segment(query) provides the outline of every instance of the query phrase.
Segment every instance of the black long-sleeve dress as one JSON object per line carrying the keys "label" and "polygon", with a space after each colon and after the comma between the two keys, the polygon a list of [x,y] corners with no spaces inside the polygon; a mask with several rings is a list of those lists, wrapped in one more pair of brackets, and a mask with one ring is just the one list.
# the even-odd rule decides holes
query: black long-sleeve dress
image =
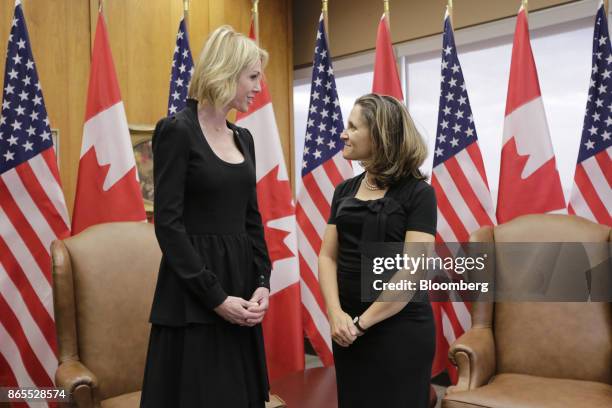
{"label": "black long-sleeve dress", "polygon": [[188,100],[186,108],[174,115],[158,122],[153,137],[155,194],[154,203],[155,232],[162,252],[162,258],[150,318],[152,325],[140,407],[263,407],[269,391],[261,326],[244,327],[228,323],[212,310],[224,301],[227,296],[237,296],[248,300],[257,286],[269,287],[271,266],[265,242],[261,218],[257,204],[254,147],[252,136],[247,130],[228,123],[234,134],[235,143],[244,155],[244,161],[237,164],[229,163],[219,158],[207,143],[197,118],[197,100]]}
{"label": "black long-sleeve dress", "polygon": [[[435,349],[435,329],[432,310],[425,294],[420,294],[419,301],[412,301],[398,313],[371,327],[348,347],[342,347],[333,342],[338,394],[338,404],[340,408],[367,408],[374,407],[397,408],[424,408],[428,406],[431,370]],[[406,231],[419,231],[435,235],[437,218],[435,191],[426,182],[412,177],[408,177],[391,186],[382,199],[364,201],[354,198],[365,174],[361,174],[338,185],[335,191],[328,223],[336,225],[338,236],[337,276],[340,303],[343,310],[353,317],[361,315],[372,303],[361,301],[361,264],[362,244],[366,242],[404,242]]]}

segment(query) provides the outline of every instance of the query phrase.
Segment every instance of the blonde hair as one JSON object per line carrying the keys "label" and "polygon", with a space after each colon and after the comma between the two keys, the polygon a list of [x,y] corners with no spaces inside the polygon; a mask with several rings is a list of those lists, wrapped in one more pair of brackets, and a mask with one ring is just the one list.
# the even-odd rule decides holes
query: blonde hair
{"label": "blonde hair", "polygon": [[375,94],[367,94],[357,99],[355,105],[361,106],[361,114],[369,129],[372,142],[373,157],[362,163],[366,171],[370,173],[377,185],[382,188],[389,186],[409,175],[419,179],[426,179],[425,175],[420,172],[419,168],[427,157],[427,147],[421,136],[417,130],[411,117],[405,105],[394,97]]}
{"label": "blonde hair", "polygon": [[268,53],[252,40],[242,34],[237,32],[230,26],[225,25],[218,28],[210,34],[201,52],[189,87],[188,96],[201,102],[207,102],[216,107],[221,107],[226,105],[235,97],[238,79],[243,70],[254,65],[257,61],[261,61],[262,70],[268,60]]}

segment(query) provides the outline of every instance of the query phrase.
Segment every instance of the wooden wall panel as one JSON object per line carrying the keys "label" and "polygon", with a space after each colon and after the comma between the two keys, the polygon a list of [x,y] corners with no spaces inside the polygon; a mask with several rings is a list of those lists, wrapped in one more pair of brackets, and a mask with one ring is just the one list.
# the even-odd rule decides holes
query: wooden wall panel
{"label": "wooden wall panel", "polygon": [[[72,213],[77,177],[90,64],[90,56],[98,12],[99,0],[22,0],[35,58],[52,127],[60,130],[60,172],[69,212]],[[166,113],[170,70],[177,28],[183,12],[183,0],[103,0],[104,11],[121,92],[130,124],[153,124]],[[272,94],[286,159],[290,159],[291,126],[292,70],[291,23],[290,0],[262,0],[260,7],[261,24],[275,24],[261,32],[261,44],[270,50],[273,59],[266,71]],[[251,0],[191,0],[188,23],[192,52],[196,62],[206,37],[211,30],[223,24],[229,24],[241,32],[249,33]],[[0,74],[3,79],[7,43],[15,0],[0,0]],[[287,168],[293,169],[290,161]]]}
{"label": "wooden wall panel", "polygon": [[291,181],[294,182],[293,147],[293,124],[292,120],[293,108],[293,63],[291,22],[292,6],[290,1],[260,0],[259,5],[259,23],[260,45],[268,51],[270,56],[269,63],[265,71],[267,81],[272,98],[274,109],[289,175]]}

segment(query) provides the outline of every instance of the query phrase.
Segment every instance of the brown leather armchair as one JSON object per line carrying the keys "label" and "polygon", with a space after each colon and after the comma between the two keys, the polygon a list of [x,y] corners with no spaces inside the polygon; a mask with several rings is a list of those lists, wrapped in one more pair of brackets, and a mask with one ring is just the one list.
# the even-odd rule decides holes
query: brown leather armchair
{"label": "brown leather armchair", "polygon": [[[487,407],[522,408],[565,407],[612,407],[612,316],[610,303],[572,303],[516,302],[482,303],[475,302],[472,309],[473,327],[456,340],[449,350],[449,358],[458,367],[459,377],[457,385],[449,388],[442,402],[443,408]],[[499,226],[482,228],[471,235],[470,241],[477,242],[610,242],[612,229],[575,216],[553,215],[528,215]],[[496,259],[496,274],[505,267],[503,260]]]}
{"label": "brown leather armchair", "polygon": [[56,385],[69,391],[78,407],[137,407],[139,403],[149,332],[148,319],[161,256],[152,225],[143,223],[126,223],[105,224],[94,226],[69,239],[53,242],[52,248],[54,304],[59,354],[59,365],[55,377]]}

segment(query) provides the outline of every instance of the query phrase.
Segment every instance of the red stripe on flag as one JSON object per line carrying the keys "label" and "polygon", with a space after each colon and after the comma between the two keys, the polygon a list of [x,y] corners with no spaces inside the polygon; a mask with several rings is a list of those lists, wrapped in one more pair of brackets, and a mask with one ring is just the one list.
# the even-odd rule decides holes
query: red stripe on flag
{"label": "red stripe on flag", "polygon": [[332,158],[323,163],[323,168],[331,182],[334,187],[341,183],[344,179],[338,169],[338,168]]}
{"label": "red stripe on flag", "polygon": [[21,238],[39,267],[49,284],[51,284],[51,277],[49,255],[47,251],[28,221],[14,201],[4,181],[0,177],[0,197],[2,197],[1,207],[3,208],[11,224]]}
{"label": "red stripe on flag", "polygon": [[69,231],[63,219],[49,199],[33,171],[28,163],[25,163],[15,168],[24,186],[42,215],[45,219],[57,238],[63,239],[69,237]]}
{"label": "red stripe on flag", "polygon": [[605,149],[594,156],[601,169],[603,174],[607,181],[609,187],[612,186],[612,160],[609,156],[607,150],[609,149]]}
{"label": "red stripe on flag", "polygon": [[469,239],[469,234],[461,220],[454,210],[447,197],[436,178],[434,173],[431,178],[431,184],[435,190],[438,207],[458,240],[461,242],[465,242]]}
{"label": "red stripe on flag", "polygon": [[62,186],[59,173],[57,166],[57,160],[54,149],[49,148],[41,152],[41,156],[46,163],[51,173],[54,177],[57,183],[60,187]]}
{"label": "red stripe on flag", "polygon": [[322,337],[307,308],[302,303],[302,312],[304,329],[309,340],[322,362],[324,366],[330,366],[334,364],[332,351],[328,348],[327,344]]}
{"label": "red stripe on flag", "polygon": [[53,383],[47,374],[44,368],[36,356],[28,341],[28,340],[17,318],[2,295],[0,295],[0,321],[10,334],[18,349],[24,366],[32,379],[38,387],[52,387]]}
{"label": "red stripe on flag", "polygon": [[584,169],[581,163],[576,166],[575,177],[575,182],[591,211],[599,224],[612,225],[612,219],[606,207],[602,202]]}
{"label": "red stripe on flag", "polygon": [[316,301],[322,311],[326,310],[325,302],[320,291],[319,285],[319,281],[315,278],[315,272],[311,270],[301,254],[299,256],[299,264],[301,275],[300,273],[301,278],[304,283],[308,288],[312,294]]}
{"label": "red stripe on flag", "polygon": [[0,353],[0,384],[5,387],[17,387],[17,381],[14,375],[10,366],[4,357],[2,353]]}
{"label": "red stripe on flag", "polygon": [[476,219],[480,226],[489,225],[493,225],[492,221],[486,212],[478,198],[473,190],[472,186],[460,167],[456,159],[456,156],[452,156],[448,160],[444,162],[450,176],[453,180],[462,198],[465,202]]}
{"label": "red stripe on flag", "polygon": [[488,181],[486,175],[485,167],[483,162],[482,155],[477,142],[476,142],[469,145],[465,150],[467,152],[475,166],[485,184],[488,186]]}
{"label": "red stripe on flag", "polygon": [[324,219],[325,219],[329,216],[331,209],[330,205],[311,172],[302,178],[303,184],[307,191],[312,201],[315,205]]}
{"label": "red stripe on flag", "polygon": [[[0,354],[0,384],[5,387],[15,388],[19,386],[10,366],[1,353]],[[14,402],[7,406],[14,408],[28,408],[28,404],[19,402],[18,404]]]}
{"label": "red stripe on flag", "polygon": [[322,242],[322,238],[318,234],[314,227],[305,213],[299,202],[298,202],[296,206],[296,219],[302,231],[306,237],[310,245],[315,253],[318,254],[320,250]]}
{"label": "red stripe on flag", "polygon": [[39,327],[45,338],[52,350],[57,350],[56,343],[56,335],[54,322],[31,285],[25,274],[2,237],[0,237],[0,264],[2,264],[7,274],[17,288],[33,319]]}

